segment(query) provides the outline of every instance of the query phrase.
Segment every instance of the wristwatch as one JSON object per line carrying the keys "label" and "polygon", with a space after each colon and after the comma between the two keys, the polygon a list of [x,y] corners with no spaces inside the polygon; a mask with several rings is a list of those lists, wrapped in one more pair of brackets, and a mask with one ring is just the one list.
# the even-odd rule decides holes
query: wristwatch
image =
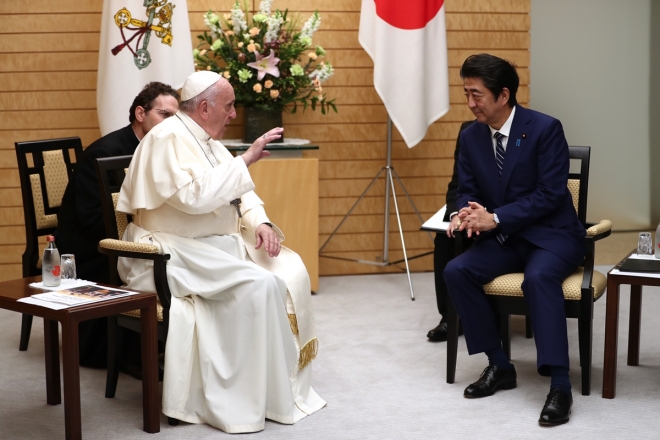
{"label": "wristwatch", "polygon": [[499,227],[500,226],[500,222],[498,217],[496,213],[493,213],[493,219],[497,226],[495,227]]}

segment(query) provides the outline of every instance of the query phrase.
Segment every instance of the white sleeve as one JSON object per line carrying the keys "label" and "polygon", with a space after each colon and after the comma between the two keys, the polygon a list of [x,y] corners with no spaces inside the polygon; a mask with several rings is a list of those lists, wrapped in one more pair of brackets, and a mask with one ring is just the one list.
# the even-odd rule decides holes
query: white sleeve
{"label": "white sleeve", "polygon": [[253,235],[259,225],[265,223],[270,224],[272,229],[275,231],[278,236],[280,241],[284,241],[285,237],[281,230],[274,224],[270,220],[265,211],[263,201],[258,197],[254,191],[250,191],[242,196],[243,216],[241,220],[241,224],[243,228]]}
{"label": "white sleeve", "polygon": [[209,213],[221,206],[229,204],[229,202],[254,189],[254,184],[242,157],[238,156],[208,171],[188,184],[179,189],[166,203],[181,211],[192,215]]}

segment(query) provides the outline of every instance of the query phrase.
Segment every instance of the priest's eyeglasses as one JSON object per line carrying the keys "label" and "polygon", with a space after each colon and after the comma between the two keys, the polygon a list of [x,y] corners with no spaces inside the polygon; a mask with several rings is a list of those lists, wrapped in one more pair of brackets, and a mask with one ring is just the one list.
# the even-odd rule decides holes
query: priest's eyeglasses
{"label": "priest's eyeglasses", "polygon": [[167,110],[155,108],[153,108],[149,110],[151,111],[155,111],[159,114],[165,118],[168,118],[174,115],[175,114]]}

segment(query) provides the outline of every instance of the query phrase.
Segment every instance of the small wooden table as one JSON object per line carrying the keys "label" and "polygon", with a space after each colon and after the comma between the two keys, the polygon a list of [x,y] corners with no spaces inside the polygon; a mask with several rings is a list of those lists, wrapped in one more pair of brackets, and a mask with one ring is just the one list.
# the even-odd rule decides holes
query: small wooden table
{"label": "small wooden table", "polygon": [[[609,271],[607,278],[607,290],[605,336],[603,383],[602,397],[610,399],[615,398],[616,384],[619,305],[619,286],[625,284],[631,285],[629,332],[627,366],[639,366],[639,360],[642,293],[642,286],[660,286],[660,278],[647,277],[634,275],[614,274]],[[612,270],[617,269],[633,252],[616,265]]]}
{"label": "small wooden table", "polygon": [[58,320],[62,327],[63,372],[64,393],[65,439],[81,439],[81,418],[80,393],[78,325],[81,321],[113,315],[137,309],[141,309],[142,376],[143,398],[143,430],[149,433],[156,433],[160,431],[160,414],[157,359],[157,340],[156,293],[144,293],[57,310],[16,301],[40,292],[40,290],[29,287],[30,283],[42,281],[40,276],[15,280],[0,282],[0,308],[44,318],[44,329],[47,403],[53,405],[61,404]]}

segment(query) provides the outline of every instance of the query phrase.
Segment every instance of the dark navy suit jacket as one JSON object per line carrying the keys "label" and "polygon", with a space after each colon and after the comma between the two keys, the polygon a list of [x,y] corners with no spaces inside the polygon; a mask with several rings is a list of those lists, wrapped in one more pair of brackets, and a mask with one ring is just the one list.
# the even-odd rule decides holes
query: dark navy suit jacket
{"label": "dark navy suit jacket", "polygon": [[[569,157],[568,146],[560,121],[549,116],[517,105],[508,139],[501,180],[495,160],[492,138],[488,125],[478,122],[471,125],[462,132],[460,138],[461,146],[458,164],[459,181],[457,204],[459,208],[467,206],[468,201],[474,201],[486,207],[488,211],[496,213],[500,222],[499,231],[509,237],[517,235],[541,248],[551,251],[569,263],[577,265],[582,262],[585,252],[585,228],[578,219],[567,184],[569,169]],[[494,239],[495,231],[483,234],[477,240]]]}

